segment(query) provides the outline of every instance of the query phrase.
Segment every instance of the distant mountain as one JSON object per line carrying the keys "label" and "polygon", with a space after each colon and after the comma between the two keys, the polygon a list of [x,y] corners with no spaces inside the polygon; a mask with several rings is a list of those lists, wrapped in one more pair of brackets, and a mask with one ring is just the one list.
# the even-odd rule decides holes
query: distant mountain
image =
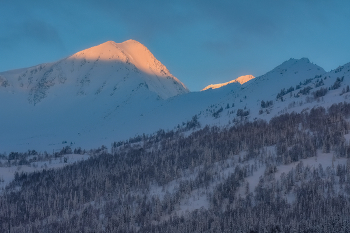
{"label": "distant mountain", "polygon": [[203,89],[200,91],[204,91],[208,89],[215,89],[219,88],[223,86],[225,86],[232,83],[238,83],[243,84],[251,80],[252,79],[256,78],[255,77],[251,75],[244,75],[246,76],[241,76],[235,79],[228,82],[216,84],[211,84],[207,86]]}
{"label": "distant mountain", "polygon": [[311,63],[306,57],[300,59],[290,59],[265,74],[254,79],[240,86],[231,84],[214,90],[201,92],[203,94],[208,92],[221,93],[226,92],[227,94],[219,98],[216,103],[211,105],[199,114],[199,120],[211,125],[215,124],[225,127],[225,124],[246,121],[253,121],[259,119],[269,120],[273,117],[284,113],[308,111],[313,108],[319,106],[328,107],[335,103],[346,101],[350,98],[349,86],[350,84],[350,62],[329,72],[315,64]]}
{"label": "distant mountain", "polygon": [[312,79],[317,75],[321,75],[327,72],[324,69],[315,64],[311,63],[308,58],[295,59],[291,58],[267,73],[254,79],[254,80],[246,84],[245,90],[243,91],[245,95],[249,96],[250,98],[255,97],[258,99],[265,98],[270,98],[271,95],[275,95],[283,88],[290,88],[291,86],[295,86],[299,83],[311,78]]}
{"label": "distant mountain", "polygon": [[[194,129],[193,119],[199,122],[202,127],[206,125],[216,125],[221,127],[247,120],[264,119],[268,120],[284,112],[299,111],[321,105],[328,106],[336,102],[344,101],[348,96],[346,88],[350,83],[349,63],[328,73],[307,59],[290,59],[264,75],[254,78],[250,76],[243,76],[228,84],[219,84],[220,88],[192,93],[158,61],[144,45],[132,40],[121,43],[107,42],[98,46],[87,49],[54,63],[44,64],[29,68],[9,71],[0,73],[0,98],[7,101],[1,101],[0,126],[0,151],[21,151],[30,149],[43,150],[60,150],[64,146],[95,148],[103,144],[108,147],[113,141],[123,140],[136,135],[149,134],[162,129],[167,130],[178,129],[185,130]],[[327,94],[322,93],[327,89]]]}
{"label": "distant mountain", "polygon": [[12,71],[0,73],[0,78],[1,86],[5,87],[13,92],[19,91],[27,93],[29,102],[35,105],[39,103],[52,95],[58,96],[62,94],[73,96],[97,95],[103,92],[107,92],[111,96],[121,92],[124,96],[143,88],[153,92],[163,99],[189,92],[185,85],[172,75],[164,65],[159,62],[145,46],[138,42],[133,40],[129,40],[122,43],[117,43],[109,41],[97,46],[84,50],[57,62],[39,65],[26,69],[12,70]]}

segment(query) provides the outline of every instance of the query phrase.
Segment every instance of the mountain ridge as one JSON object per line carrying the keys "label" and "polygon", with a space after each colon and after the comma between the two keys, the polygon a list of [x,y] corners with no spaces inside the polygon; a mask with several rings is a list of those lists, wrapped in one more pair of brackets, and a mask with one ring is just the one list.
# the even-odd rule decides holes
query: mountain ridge
{"label": "mountain ridge", "polygon": [[[25,150],[35,148],[39,150],[58,150],[67,144],[61,142],[70,142],[72,146],[90,148],[142,134],[149,134],[161,129],[167,130],[176,129],[189,129],[188,125],[197,125],[190,122],[194,119],[202,125],[217,125],[223,127],[229,124],[236,124],[243,120],[263,119],[268,120],[282,112],[291,111],[301,111],[303,107],[312,108],[316,103],[311,101],[313,91],[318,91],[321,78],[323,85],[333,89],[334,82],[341,86],[348,82],[348,65],[340,66],[331,72],[327,72],[307,59],[289,59],[265,74],[252,79],[242,85],[239,83],[223,86],[212,91],[190,92],[162,66],[157,66],[158,60],[139,42],[131,40],[121,43],[107,42],[64,58],[55,63],[46,63],[29,68],[9,71],[0,73],[0,98],[7,100],[0,103],[2,109],[0,131],[5,132],[0,139],[3,143],[0,150]],[[333,90],[323,98],[339,102],[345,98],[347,94],[335,98],[333,93],[341,94],[341,89]],[[137,61],[134,54],[140,50],[148,60]],[[343,84],[335,80],[345,75]],[[266,102],[265,108],[260,107],[262,100]],[[73,73],[73,78],[66,76]],[[148,69],[148,73],[141,70]],[[301,89],[295,88],[299,85]]]}

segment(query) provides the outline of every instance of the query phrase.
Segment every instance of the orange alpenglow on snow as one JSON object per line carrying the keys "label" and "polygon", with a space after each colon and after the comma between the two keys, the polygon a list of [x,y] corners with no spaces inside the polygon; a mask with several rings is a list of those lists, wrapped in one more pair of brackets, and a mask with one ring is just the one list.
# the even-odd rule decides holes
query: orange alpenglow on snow
{"label": "orange alpenglow on snow", "polygon": [[236,79],[230,81],[225,83],[213,84],[209,85],[200,91],[204,91],[208,89],[215,89],[219,88],[223,86],[225,86],[232,83],[237,83],[237,82],[241,84],[241,85],[251,80],[252,79],[256,78],[255,77],[251,75],[244,75],[246,76],[241,76]]}
{"label": "orange alpenglow on snow", "polygon": [[125,63],[131,63],[135,65],[138,69],[146,73],[151,74],[155,74],[163,76],[167,76],[171,74],[170,73],[165,66],[161,64],[145,46],[139,42],[131,39],[120,43],[116,43],[113,41],[108,41],[104,43],[82,51],[77,53],[70,57],[72,59],[79,59],[109,61],[119,61]]}

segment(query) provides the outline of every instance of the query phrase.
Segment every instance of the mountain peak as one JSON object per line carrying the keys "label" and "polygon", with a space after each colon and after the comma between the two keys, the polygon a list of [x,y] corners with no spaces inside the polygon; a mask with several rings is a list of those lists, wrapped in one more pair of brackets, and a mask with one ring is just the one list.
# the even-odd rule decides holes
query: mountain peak
{"label": "mountain peak", "polygon": [[72,55],[69,59],[79,59],[93,61],[98,61],[121,62],[129,64],[132,64],[142,71],[149,74],[168,77],[166,76],[172,76],[165,66],[161,64],[145,46],[139,42],[131,39],[121,43],[117,43],[113,41],[108,41],[99,45],[89,48]]}
{"label": "mountain peak", "polygon": [[89,48],[77,53],[67,59],[91,61],[96,68],[99,64],[114,66],[126,66],[127,71],[126,75],[129,76],[131,71],[139,76],[142,76],[150,90],[157,93],[160,97],[164,99],[180,94],[189,92],[186,86],[170,73],[168,69],[160,62],[153,55],[146,46],[135,40],[130,39],[121,43],[117,43],[113,41],[108,41],[99,45]]}
{"label": "mountain peak", "polygon": [[216,84],[212,84],[207,86],[203,89],[200,91],[204,91],[208,89],[215,89],[219,88],[223,86],[225,86],[232,83],[240,83],[241,85],[251,80],[252,79],[256,78],[255,77],[251,75],[244,75],[246,76],[241,76],[235,79],[228,82]]}
{"label": "mountain peak", "polygon": [[120,59],[125,60],[122,58],[129,57],[126,55],[132,55],[132,57],[137,57],[138,53],[142,53],[142,51],[147,51],[151,54],[147,48],[139,42],[131,39],[121,43],[117,43],[113,41],[107,41],[103,43],[84,50],[77,53],[71,56],[72,58],[75,57],[83,58],[91,60],[101,59],[104,60],[118,60]]}
{"label": "mountain peak", "polygon": [[116,44],[116,42],[112,41],[107,41],[103,43],[100,45],[105,44]]}
{"label": "mountain peak", "polygon": [[291,58],[287,61],[290,61],[303,62],[310,63],[310,60],[308,58],[304,57],[299,59]]}
{"label": "mountain peak", "polygon": [[304,64],[311,63],[309,59],[304,57],[299,59],[291,58],[288,60],[282,63],[282,64],[286,64],[290,65],[298,63],[300,64]]}
{"label": "mountain peak", "polygon": [[302,62],[310,63],[310,60],[307,58],[302,58],[298,60]]}
{"label": "mountain peak", "polygon": [[308,58],[302,58],[298,59],[290,58],[290,59],[284,62],[269,72],[262,76],[265,76],[272,73],[277,73],[285,76],[288,74],[286,73],[294,74],[298,74],[299,77],[301,72],[315,71],[317,73],[325,73],[324,69],[317,65],[312,63]]}
{"label": "mountain peak", "polygon": [[147,89],[152,95],[156,94],[156,98],[166,99],[171,97],[189,92],[185,85],[170,73],[166,67],[154,57],[152,53],[142,44],[134,40],[128,40],[121,43],[117,43],[113,41],[108,41],[98,45],[76,53],[68,57],[53,63],[43,64],[33,67],[4,73],[0,78],[0,86],[11,86],[28,91],[28,100],[35,105],[45,98],[52,96],[54,92],[64,87],[65,91],[81,96],[92,95],[99,95],[103,92],[107,96],[119,95],[124,96],[137,95],[134,93],[140,93]]}
{"label": "mountain peak", "polygon": [[143,45],[141,43],[135,40],[131,39],[130,39],[128,40],[127,40],[121,43],[121,44],[136,45],[134,44],[139,45]]}
{"label": "mountain peak", "polygon": [[103,46],[101,45],[109,46],[107,45],[114,46],[118,46],[118,44],[129,45],[129,46],[138,45],[142,45],[141,43],[135,40],[131,39],[125,41],[124,42],[118,43],[115,43],[117,42],[110,40],[111,41],[107,41],[99,45],[96,46]]}

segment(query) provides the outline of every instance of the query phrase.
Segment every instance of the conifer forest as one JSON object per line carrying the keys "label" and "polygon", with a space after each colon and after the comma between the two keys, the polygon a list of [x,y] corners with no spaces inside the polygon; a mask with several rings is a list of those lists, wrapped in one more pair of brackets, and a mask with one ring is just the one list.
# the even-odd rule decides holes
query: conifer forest
{"label": "conifer forest", "polygon": [[[333,105],[328,108],[318,107],[299,113],[287,113],[274,117],[270,121],[258,120],[249,122],[244,120],[228,128],[222,128],[205,126],[186,135],[182,130],[167,131],[161,130],[151,135],[140,135],[125,141],[113,142],[109,151],[104,146],[91,150],[74,149],[75,154],[86,153],[90,155],[88,159],[70,164],[60,169],[46,169],[32,173],[17,172],[13,181],[0,194],[0,232],[189,232],[350,232],[350,146],[345,139],[349,131],[350,104],[345,102]],[[31,154],[12,152],[4,166],[16,166],[16,162],[26,163]],[[64,157],[65,152],[72,153],[73,148],[67,147],[62,149],[62,153],[48,154],[36,154],[42,161],[51,157]],[[333,162],[327,164],[322,162],[323,157]]]}

